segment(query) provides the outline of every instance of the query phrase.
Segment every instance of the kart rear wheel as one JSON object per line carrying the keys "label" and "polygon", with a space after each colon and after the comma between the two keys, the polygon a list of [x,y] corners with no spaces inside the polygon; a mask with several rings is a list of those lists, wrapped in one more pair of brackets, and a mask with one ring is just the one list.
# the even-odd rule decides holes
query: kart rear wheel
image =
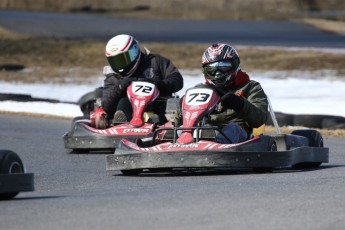
{"label": "kart rear wheel", "polygon": [[[308,138],[310,147],[324,147],[323,137],[321,135],[318,131],[314,130],[296,130],[291,133],[291,134],[301,136]],[[293,165],[293,168],[298,168],[296,169],[305,168],[314,168],[318,167],[323,163],[321,162],[303,162],[301,163],[300,163]]]}
{"label": "kart rear wheel", "polygon": [[84,116],[89,116],[90,112],[95,109],[94,104],[97,100],[97,99],[102,97],[103,87],[99,87],[92,91],[87,93],[82,96],[78,101],[78,103],[82,112],[83,112]]}
{"label": "kart rear wheel", "polygon": [[[254,167],[252,170],[256,173],[271,173],[273,171],[274,167]],[[268,143],[267,147],[267,151],[272,152],[276,152],[277,150],[277,146],[276,142],[274,138],[271,138]]]}
{"label": "kart rear wheel", "polygon": [[[14,152],[9,150],[1,150],[0,153],[0,174],[7,174],[24,173],[24,167],[22,162],[18,155]],[[16,196],[19,192],[11,192],[7,193],[0,193],[0,199],[11,199]]]}

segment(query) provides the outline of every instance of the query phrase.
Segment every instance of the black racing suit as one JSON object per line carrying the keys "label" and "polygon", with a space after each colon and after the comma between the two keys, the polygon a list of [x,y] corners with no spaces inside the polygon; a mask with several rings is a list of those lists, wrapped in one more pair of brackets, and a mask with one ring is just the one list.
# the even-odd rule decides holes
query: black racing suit
{"label": "black racing suit", "polygon": [[[143,78],[151,79],[157,86],[160,92],[160,96],[165,97],[169,96],[183,88],[183,80],[182,76],[178,70],[169,59],[157,54],[148,54],[142,53],[140,62],[135,72],[129,77],[134,79]],[[120,89],[119,85],[121,78],[114,74],[106,75],[102,97],[102,106],[106,113],[109,119],[113,119],[114,113],[119,109],[119,102],[122,98],[127,97],[126,90]],[[159,115],[160,121],[165,118],[166,102],[162,101],[155,101],[152,105],[152,112]],[[132,114],[128,114],[128,109],[126,113],[127,119],[132,118]],[[126,107],[130,107],[129,103]]]}

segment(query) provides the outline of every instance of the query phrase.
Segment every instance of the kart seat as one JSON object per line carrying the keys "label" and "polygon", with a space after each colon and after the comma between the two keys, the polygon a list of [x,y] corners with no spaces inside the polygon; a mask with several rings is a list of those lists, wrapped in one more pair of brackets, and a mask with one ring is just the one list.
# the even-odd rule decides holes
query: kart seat
{"label": "kart seat", "polygon": [[252,136],[257,136],[261,135],[265,133],[265,124],[261,125],[260,127],[256,128],[254,128],[252,132]]}

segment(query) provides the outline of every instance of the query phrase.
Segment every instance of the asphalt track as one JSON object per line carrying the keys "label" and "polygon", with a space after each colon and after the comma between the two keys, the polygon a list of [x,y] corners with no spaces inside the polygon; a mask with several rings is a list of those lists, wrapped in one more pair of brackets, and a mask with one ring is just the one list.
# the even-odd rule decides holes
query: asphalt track
{"label": "asphalt track", "polygon": [[[345,182],[344,175],[345,157],[343,148],[344,138],[325,137],[325,145],[330,147],[330,162],[315,170],[300,170],[280,169],[268,174],[255,174],[250,171],[233,171],[168,174],[149,175],[133,177],[123,176],[117,172],[110,173],[105,170],[105,154],[68,154],[63,147],[62,136],[70,127],[70,121],[66,120],[30,117],[0,114],[0,149],[12,149],[21,157],[29,172],[35,173],[35,183],[36,191],[19,194],[15,199],[8,201],[0,201],[0,229],[57,229],[199,229],[304,229],[345,229]],[[11,19],[7,13],[0,11],[0,25],[30,31],[40,34],[45,31],[48,37],[52,33],[56,36],[79,38],[84,36],[71,34],[82,29],[72,29],[68,27],[78,22],[77,16],[67,15],[65,23],[61,24],[61,14],[48,14],[34,13],[31,19],[25,17],[26,13],[14,12]],[[296,28],[302,27],[302,31],[313,31],[312,35],[304,35],[315,40],[304,40],[292,33],[291,37],[283,37],[274,43],[258,39],[252,34],[261,33],[258,28],[253,32],[240,30],[237,35],[240,41],[259,44],[305,46],[343,47],[343,43],[338,35],[321,32],[302,24],[286,24]],[[179,41],[194,41],[187,33],[182,35],[159,33],[148,35],[138,20],[128,20],[134,26],[126,32],[137,31],[138,35],[156,40],[166,40],[175,38]],[[91,17],[91,21],[79,22],[80,28],[100,28],[93,33],[85,31],[85,33],[102,39],[121,31],[92,24],[98,16],[82,16]],[[192,33],[197,34],[199,41],[211,42],[211,37],[206,37],[205,27],[199,30],[199,34],[190,28]],[[59,18],[55,21],[56,28],[53,28],[46,16]],[[330,38],[325,40],[319,40],[318,35]],[[220,37],[229,39],[228,35],[220,33]],[[287,27],[280,25],[282,34]],[[117,22],[120,28],[125,24]],[[68,32],[58,32],[64,28]],[[102,16],[100,20],[110,19]],[[269,32],[261,34],[264,38]],[[295,39],[300,42],[288,42]],[[42,17],[33,21],[38,16]]]}
{"label": "asphalt track", "polygon": [[126,33],[134,35],[140,41],[179,42],[189,42],[194,43],[203,42],[208,43],[221,42],[225,42],[237,45],[253,45],[286,46],[300,47],[345,48],[345,35],[336,34],[319,30],[309,25],[293,21],[274,21],[264,20],[256,21],[240,20],[236,21],[226,20],[192,20],[162,19],[158,20],[152,19],[143,19],[125,18],[87,14],[48,13],[36,12],[8,11],[0,11],[0,26],[24,33],[41,36],[66,38],[75,39],[101,39],[106,41],[115,35],[121,33]]}
{"label": "asphalt track", "polygon": [[315,170],[301,170],[280,169],[268,174],[255,174],[251,171],[232,171],[167,174],[139,176],[124,176],[118,172],[106,172],[105,167],[105,154],[69,154],[64,150],[62,136],[70,127],[70,121],[66,120],[8,115],[0,114],[0,145],[2,149],[11,149],[19,154],[28,170],[35,173],[35,192],[20,193],[14,200],[0,201],[0,229],[32,230],[43,229],[57,230],[64,229],[203,229],[305,229],[345,229],[345,181],[344,176],[345,158],[342,138],[325,137],[325,146],[331,146],[330,155],[330,162]]}

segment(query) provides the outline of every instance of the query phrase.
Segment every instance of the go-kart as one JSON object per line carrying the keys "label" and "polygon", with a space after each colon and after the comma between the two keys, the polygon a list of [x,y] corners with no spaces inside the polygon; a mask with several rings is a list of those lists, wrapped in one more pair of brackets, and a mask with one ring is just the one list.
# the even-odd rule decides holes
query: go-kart
{"label": "go-kart", "polygon": [[30,191],[34,191],[34,177],[33,173],[25,173],[24,165],[23,165],[22,161],[18,155],[14,152],[9,150],[0,150],[0,200],[12,199],[20,192]]}
{"label": "go-kart", "polygon": [[[319,132],[315,130],[298,130],[294,131],[290,134],[282,134],[275,118],[271,104],[269,102],[270,114],[278,133],[271,135],[252,135],[244,142],[233,144],[224,144],[216,142],[216,135],[222,135],[231,143],[224,133],[218,127],[205,125],[204,119],[215,107],[221,99],[220,94],[212,88],[204,86],[187,89],[182,101],[182,107],[183,123],[182,127],[162,128],[154,130],[153,134],[145,138],[125,138],[120,141],[113,155],[106,156],[106,170],[121,170],[122,174],[133,175],[148,172],[157,172],[177,170],[201,170],[234,169],[252,169],[256,172],[270,172],[276,168],[285,167],[303,168],[304,167],[317,167],[324,163],[328,162],[329,149],[323,146],[323,139]],[[157,134],[163,130],[172,132],[171,139],[162,138]]]}
{"label": "go-kart", "polygon": [[[127,95],[132,106],[133,110],[133,118],[128,122],[114,122],[110,124],[106,118],[106,114],[100,105],[99,99],[95,98],[95,106],[89,117],[76,117],[72,122],[71,130],[63,136],[64,144],[66,149],[70,149],[78,153],[84,153],[101,150],[104,151],[114,151],[118,142],[125,137],[143,137],[152,132],[159,127],[166,127],[173,126],[173,122],[168,122],[162,125],[159,125],[156,119],[150,119],[150,112],[147,112],[147,109],[154,100],[168,100],[171,102],[167,102],[167,106],[179,101],[178,98],[167,98],[159,97],[160,92],[154,84],[143,80],[136,80],[138,81],[133,81],[127,89]],[[167,114],[168,121],[175,116]],[[92,107],[90,106],[82,105],[85,107]]]}

